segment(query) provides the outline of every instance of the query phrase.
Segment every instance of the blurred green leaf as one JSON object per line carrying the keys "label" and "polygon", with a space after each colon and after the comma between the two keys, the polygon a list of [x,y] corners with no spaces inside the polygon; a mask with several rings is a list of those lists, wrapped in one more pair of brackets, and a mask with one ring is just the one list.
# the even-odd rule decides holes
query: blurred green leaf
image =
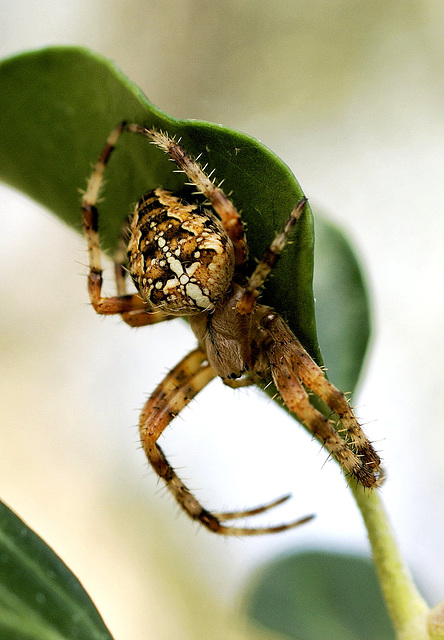
{"label": "blurred green leaf", "polygon": [[363,557],[334,553],[309,552],[284,556],[268,564],[255,579],[247,596],[247,613],[251,618],[264,627],[296,640],[394,640],[394,635],[373,566],[370,561]]}
{"label": "blurred green leaf", "polygon": [[87,594],[77,579],[55,553],[7,507],[0,501],[0,637],[4,640],[113,640],[98,612]]}
{"label": "blurred green leaf", "polygon": [[348,240],[337,226],[316,214],[315,218],[315,251],[314,292],[316,303],[316,321],[323,357],[326,364],[329,378],[342,392],[351,392],[355,391],[365,357],[370,335],[370,306],[362,273],[357,259]]}

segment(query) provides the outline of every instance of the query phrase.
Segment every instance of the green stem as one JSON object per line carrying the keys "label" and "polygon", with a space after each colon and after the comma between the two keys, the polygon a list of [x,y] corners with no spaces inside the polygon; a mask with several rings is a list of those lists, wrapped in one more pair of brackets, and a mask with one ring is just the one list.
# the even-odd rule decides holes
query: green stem
{"label": "green stem", "polygon": [[362,515],[366,526],[375,564],[383,594],[398,640],[429,640],[430,636],[427,629],[428,606],[420,595],[400,554],[390,523],[379,494],[377,490],[370,491],[352,482],[350,486]]}

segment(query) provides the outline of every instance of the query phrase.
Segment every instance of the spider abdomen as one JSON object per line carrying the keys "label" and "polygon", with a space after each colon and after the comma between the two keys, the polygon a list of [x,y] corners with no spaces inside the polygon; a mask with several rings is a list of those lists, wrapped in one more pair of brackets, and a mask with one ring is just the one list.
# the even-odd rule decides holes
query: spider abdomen
{"label": "spider abdomen", "polygon": [[234,271],[234,253],[233,246],[220,221],[212,211],[197,204],[189,204],[168,192],[161,189],[157,189],[142,197],[136,206],[130,229],[131,234],[128,246],[129,271],[135,284],[141,295],[153,308],[179,315],[190,315],[212,310],[217,302],[225,293],[232,279]]}

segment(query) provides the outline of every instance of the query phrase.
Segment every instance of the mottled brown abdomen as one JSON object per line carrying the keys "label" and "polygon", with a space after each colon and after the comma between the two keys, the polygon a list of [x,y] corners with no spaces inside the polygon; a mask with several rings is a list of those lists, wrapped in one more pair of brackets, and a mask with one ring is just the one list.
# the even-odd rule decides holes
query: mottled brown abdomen
{"label": "mottled brown abdomen", "polygon": [[136,206],[130,228],[131,235],[128,245],[128,258],[130,274],[142,297],[156,309],[179,315],[187,315],[211,310],[228,289],[234,273],[234,253],[233,246],[221,223],[212,210],[193,204],[189,204],[160,188],[142,197]]}

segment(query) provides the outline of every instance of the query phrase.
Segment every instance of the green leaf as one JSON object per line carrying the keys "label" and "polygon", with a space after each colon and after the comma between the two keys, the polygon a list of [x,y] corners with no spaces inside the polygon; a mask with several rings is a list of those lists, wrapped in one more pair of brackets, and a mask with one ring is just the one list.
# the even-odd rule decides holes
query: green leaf
{"label": "green leaf", "polygon": [[[202,154],[201,162],[216,170],[216,178],[224,181],[224,188],[230,192],[246,223],[251,267],[267,246],[303,193],[288,167],[268,149],[255,140],[241,133],[210,123],[174,119],[159,110],[109,61],[85,49],[74,47],[54,47],[17,56],[0,63],[0,177],[47,207],[67,223],[80,231],[80,189],[85,187],[86,180],[110,130],[121,120],[135,121],[181,136],[182,144],[194,155]],[[347,391],[355,388],[368,338],[368,311],[362,279],[350,248],[340,232],[317,216],[316,289],[318,320],[330,378],[340,388]],[[109,164],[101,207],[100,231],[104,246],[111,251],[132,205],[144,191],[160,186],[173,190],[183,187],[184,179],[162,153],[140,136],[124,134]],[[314,233],[309,207],[296,228],[292,244],[288,246],[267,284],[263,300],[277,309],[312,355],[321,363],[317,340],[312,286]]]}
{"label": "green leaf", "polygon": [[323,357],[326,364],[330,380],[340,389],[345,392],[353,392],[356,388],[364,360],[370,336],[370,306],[361,269],[350,244],[340,229],[332,223],[315,214],[315,252],[314,293],[316,301],[316,321]]}
{"label": "green leaf", "polygon": [[[57,47],[24,54],[5,61],[0,67],[0,175],[4,180],[43,204],[72,226],[80,229],[79,189],[85,187],[87,178],[109,132],[122,120],[133,121],[166,131],[181,138],[182,145],[194,156],[202,154],[200,162],[215,170],[216,180],[224,180],[224,190],[230,192],[246,223],[251,265],[261,255],[303,194],[295,178],[287,166],[268,149],[252,138],[221,126],[202,122],[173,119],[154,107],[143,95],[112,63],[84,49],[71,47]],[[105,247],[112,250],[132,204],[145,192],[160,185],[174,191],[183,186],[184,176],[174,172],[174,167],[164,154],[141,136],[127,134],[121,139],[109,164],[101,208],[100,228]],[[307,206],[306,213],[298,224],[293,237],[294,243],[279,262],[264,298],[282,314],[313,356],[320,359],[316,335],[312,286],[313,254],[313,233],[311,212]]]}
{"label": "green leaf", "polygon": [[247,611],[249,616],[261,625],[295,640],[394,640],[395,636],[383,601],[373,565],[366,558],[344,554],[307,552],[289,555],[273,561],[263,569],[250,589],[247,599]]}
{"label": "green leaf", "polygon": [[77,579],[55,553],[7,507],[0,501],[0,637],[5,640],[113,640],[97,610]]}

